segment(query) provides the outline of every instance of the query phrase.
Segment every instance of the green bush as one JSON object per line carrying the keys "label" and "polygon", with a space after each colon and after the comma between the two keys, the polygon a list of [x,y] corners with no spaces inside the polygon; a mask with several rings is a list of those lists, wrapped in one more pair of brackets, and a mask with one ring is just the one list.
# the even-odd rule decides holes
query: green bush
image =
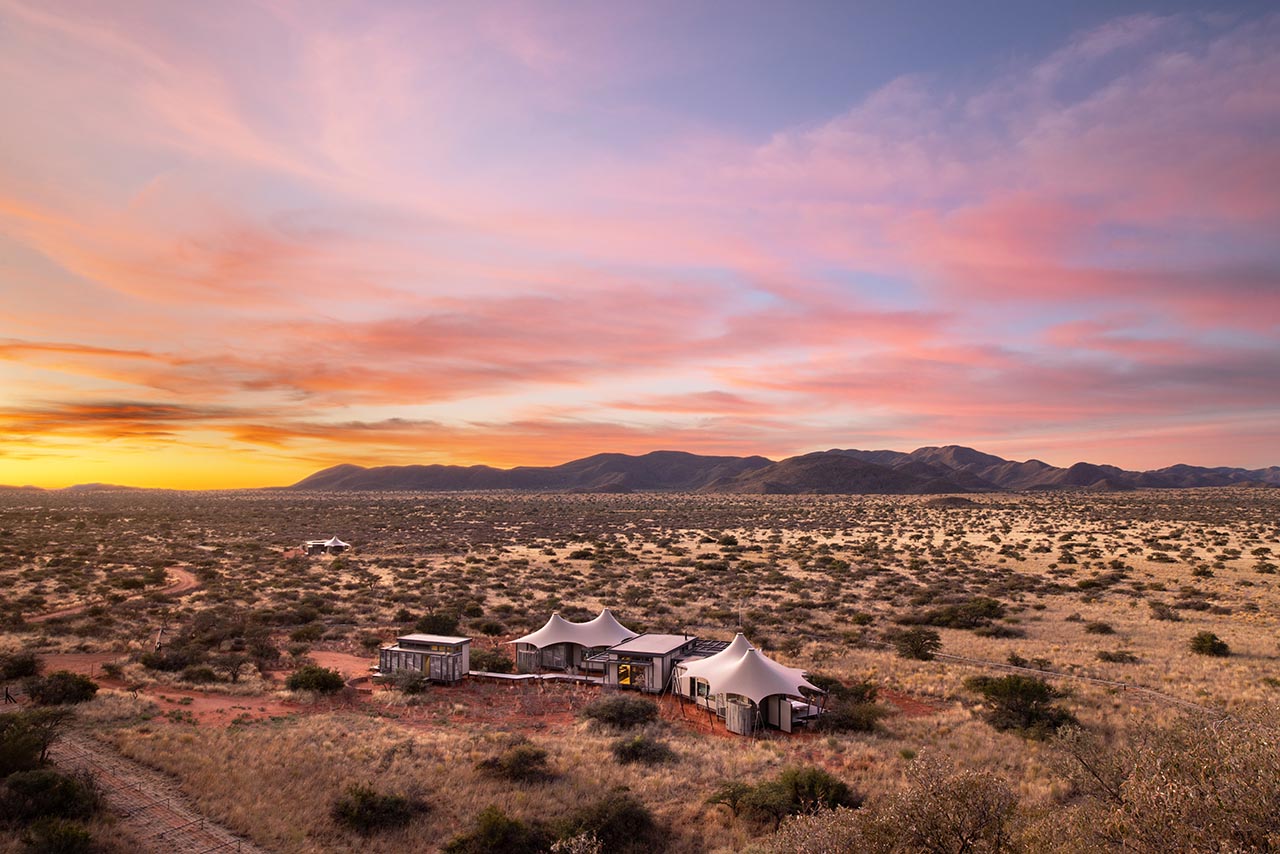
{"label": "green bush", "polygon": [[942,628],[965,629],[973,629],[987,625],[993,620],[1001,618],[1005,615],[1005,606],[997,600],[989,597],[975,597],[962,603],[946,605],[923,612],[900,617],[896,622],[912,625],[925,625]]}
{"label": "green bush", "polygon": [[543,829],[509,817],[497,807],[491,805],[483,810],[476,816],[475,825],[471,830],[456,836],[442,847],[443,854],[525,854],[543,854],[548,851],[553,840],[551,836]]}
{"label": "green bush", "polygon": [[98,685],[86,676],[63,670],[44,676],[31,677],[24,682],[26,691],[33,701],[41,705],[57,705],[82,703],[93,698],[98,689]]}
{"label": "green bush", "polygon": [[1074,716],[1052,702],[1063,695],[1042,679],[1019,675],[1009,675],[1002,677],[973,676],[965,681],[965,687],[982,695],[991,707],[987,717],[989,723],[998,730],[1014,730],[1033,738],[1044,738],[1064,725],[1074,723]]}
{"label": "green bush", "polygon": [[582,716],[599,724],[621,729],[631,728],[653,722],[659,717],[659,710],[656,703],[638,696],[620,693],[600,698],[587,705],[581,712]]}
{"label": "green bush", "polygon": [[664,835],[646,806],[624,789],[616,789],[597,801],[584,805],[558,826],[557,836],[562,839],[587,834],[594,835],[604,850],[614,854],[646,854],[664,849]]}
{"label": "green bush", "polygon": [[889,710],[883,706],[870,702],[851,702],[840,699],[831,703],[823,714],[816,720],[815,729],[825,732],[872,732],[877,729],[881,720],[889,715]]}
{"label": "green bush", "polygon": [[35,653],[30,651],[21,651],[0,655],[0,680],[21,679],[37,676],[40,670],[40,663]]}
{"label": "green bush", "polygon": [[640,763],[646,765],[654,765],[678,761],[678,755],[667,743],[645,734],[639,734],[633,737],[620,739],[611,744],[611,751],[616,761],[622,764]]}
{"label": "green bush", "polygon": [[180,678],[184,681],[196,684],[207,684],[217,682],[218,678],[217,674],[212,667],[205,665],[196,665],[185,668],[182,672]]}
{"label": "green bush", "polygon": [[480,647],[472,649],[470,655],[470,665],[473,670],[494,673],[512,673],[515,668],[514,660],[500,650]]}
{"label": "green bush", "polygon": [[775,831],[786,816],[842,807],[853,808],[860,807],[864,799],[852,791],[846,784],[820,768],[812,767],[793,767],[784,770],[778,779],[763,782],[742,793],[738,803],[742,813],[759,821],[772,823]]}
{"label": "green bush", "polygon": [[1197,634],[1190,640],[1189,646],[1192,652],[1196,654],[1219,657],[1225,657],[1231,655],[1229,645],[1212,632],[1205,631]]}
{"label": "green bush", "polygon": [[455,613],[442,612],[426,614],[415,623],[415,630],[423,633],[450,636],[456,636],[459,630],[459,616]]}
{"label": "green bush", "polygon": [[39,820],[30,826],[23,835],[23,842],[28,854],[90,854],[94,847],[92,837],[88,830],[76,822],[59,818],[46,818]]}
{"label": "green bush", "polygon": [[426,804],[416,799],[398,794],[381,793],[367,785],[353,784],[333,802],[329,813],[335,822],[365,836],[376,831],[399,827],[408,823],[419,813],[426,809]]}
{"label": "green bush", "polygon": [[296,642],[302,642],[309,643],[317,641],[323,636],[326,627],[321,623],[315,622],[303,626],[290,633],[290,640]]}
{"label": "green bush", "polygon": [[286,686],[289,690],[300,691],[311,691],[321,693],[334,693],[342,689],[345,684],[340,674],[333,670],[314,665],[304,665],[290,675],[286,681]]}
{"label": "green bush", "polygon": [[900,658],[925,661],[932,660],[942,646],[939,632],[926,628],[914,628],[893,632],[888,636],[888,640],[894,647]]}
{"label": "green bush", "polygon": [[549,779],[554,776],[548,764],[548,751],[526,741],[520,741],[499,754],[480,761],[477,765],[477,769],[489,776],[514,782],[535,782]]}
{"label": "green bush", "polygon": [[52,817],[75,819],[88,818],[101,807],[101,797],[95,780],[89,775],[68,776],[52,770],[42,769],[10,774],[0,789],[0,820],[30,822],[39,818]]}
{"label": "green bush", "polygon": [[1102,650],[1097,653],[1098,660],[1109,663],[1119,663],[1126,664],[1137,663],[1140,659],[1133,652],[1125,650],[1118,650],[1112,651]]}

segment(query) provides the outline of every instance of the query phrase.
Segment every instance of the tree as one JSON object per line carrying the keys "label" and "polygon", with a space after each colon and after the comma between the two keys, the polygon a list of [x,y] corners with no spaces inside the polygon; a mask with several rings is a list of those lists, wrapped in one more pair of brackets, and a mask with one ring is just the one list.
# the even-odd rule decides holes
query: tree
{"label": "tree", "polygon": [[242,653],[232,652],[215,656],[212,662],[213,666],[223,671],[231,683],[237,683],[245,668],[251,661],[250,657]]}
{"label": "tree", "polygon": [[1041,738],[1074,721],[1073,715],[1052,702],[1063,695],[1042,679],[1019,675],[1001,677],[975,676],[965,681],[965,687],[983,696],[990,706],[987,718],[990,725],[1000,730],[1017,730],[1030,737]]}
{"label": "tree", "polygon": [[900,630],[891,634],[888,638],[900,657],[906,659],[926,661],[932,660],[942,646],[939,633],[931,629],[920,627],[910,629]]}

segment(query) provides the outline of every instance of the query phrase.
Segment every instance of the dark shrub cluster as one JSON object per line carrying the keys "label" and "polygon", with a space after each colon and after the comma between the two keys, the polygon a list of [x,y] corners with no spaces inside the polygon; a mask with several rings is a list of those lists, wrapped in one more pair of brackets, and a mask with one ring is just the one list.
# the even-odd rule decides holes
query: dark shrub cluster
{"label": "dark shrub cluster", "polygon": [[380,792],[370,786],[362,784],[353,784],[334,800],[329,813],[335,822],[364,836],[380,830],[400,827],[408,823],[418,814],[428,809],[426,804],[418,799],[399,794]]}
{"label": "dark shrub cluster", "polygon": [[85,676],[67,671],[57,671],[42,677],[38,676],[29,678],[24,684],[27,693],[35,703],[42,705],[78,704],[93,699],[98,689],[97,684]]}
{"label": "dark shrub cluster", "polygon": [[481,647],[472,649],[470,655],[470,665],[473,670],[495,673],[512,673],[515,668],[514,661],[507,655],[499,650]]}
{"label": "dark shrub cluster", "polygon": [[311,691],[319,693],[334,693],[341,690],[345,685],[341,675],[336,671],[315,665],[304,665],[290,675],[286,681],[286,686],[289,690],[300,691]]}
{"label": "dark shrub cluster", "polygon": [[679,756],[667,743],[647,734],[639,734],[633,737],[619,739],[611,745],[611,751],[616,761],[622,764],[638,763],[648,765],[655,765],[677,761]]}
{"label": "dark shrub cluster", "polygon": [[537,782],[550,779],[554,776],[548,762],[548,750],[526,741],[519,741],[499,754],[480,761],[477,765],[477,769],[489,776],[514,782]]}
{"label": "dark shrub cluster", "polygon": [[1197,654],[1218,657],[1225,657],[1230,655],[1230,649],[1229,645],[1212,632],[1204,631],[1193,636],[1189,644],[1190,650]]}
{"label": "dark shrub cluster", "polygon": [[708,798],[708,804],[723,804],[730,807],[735,815],[742,814],[777,828],[785,817],[824,809],[855,808],[862,806],[864,798],[842,781],[822,769],[810,766],[786,768],[778,778],[752,785],[739,781],[726,783]]}
{"label": "dark shrub cluster", "polygon": [[626,729],[654,722],[660,713],[657,704],[650,700],[634,695],[620,693],[594,700],[581,711],[582,716],[599,724],[620,729]]}

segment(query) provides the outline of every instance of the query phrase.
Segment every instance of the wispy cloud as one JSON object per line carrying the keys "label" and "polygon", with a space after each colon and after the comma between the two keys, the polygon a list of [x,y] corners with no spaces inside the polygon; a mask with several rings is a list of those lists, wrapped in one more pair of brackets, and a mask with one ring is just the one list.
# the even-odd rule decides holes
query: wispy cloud
{"label": "wispy cloud", "polygon": [[221,447],[305,468],[332,460],[552,462],[588,451],[668,448],[784,455],[817,447],[967,441],[1017,449],[1027,442],[1070,448],[1071,436],[1122,465],[1198,462],[1262,464],[1280,386],[1280,184],[1280,16],[1137,15],[1062,36],[1055,48],[951,77],[903,68],[816,120],[750,133],[652,98],[649,83],[695,63],[653,25],[654,10],[303,4],[111,7],[2,1],[0,5],[0,107],[23,118],[0,139],[0,421],[6,454],[74,453],[92,443]]}

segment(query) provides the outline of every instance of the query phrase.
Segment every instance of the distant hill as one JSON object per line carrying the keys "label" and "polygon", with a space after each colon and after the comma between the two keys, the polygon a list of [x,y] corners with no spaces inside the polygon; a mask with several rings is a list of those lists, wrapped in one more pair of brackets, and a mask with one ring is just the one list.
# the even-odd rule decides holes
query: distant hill
{"label": "distant hill", "polygon": [[1083,462],[1062,469],[1037,460],[1012,461],[961,446],[924,447],[913,451],[835,449],[774,461],[763,457],[705,456],[676,451],[657,451],[642,455],[600,454],[550,467],[513,467],[423,465],[364,467],[344,463],[318,472],[290,487],[299,490],[530,490],[587,492],[698,491],[706,493],[787,494],[948,494],[1034,490],[1088,490],[1111,491],[1145,488],[1184,488],[1239,485],[1280,486],[1280,466],[1254,470],[1177,465],[1153,471],[1138,472]]}

